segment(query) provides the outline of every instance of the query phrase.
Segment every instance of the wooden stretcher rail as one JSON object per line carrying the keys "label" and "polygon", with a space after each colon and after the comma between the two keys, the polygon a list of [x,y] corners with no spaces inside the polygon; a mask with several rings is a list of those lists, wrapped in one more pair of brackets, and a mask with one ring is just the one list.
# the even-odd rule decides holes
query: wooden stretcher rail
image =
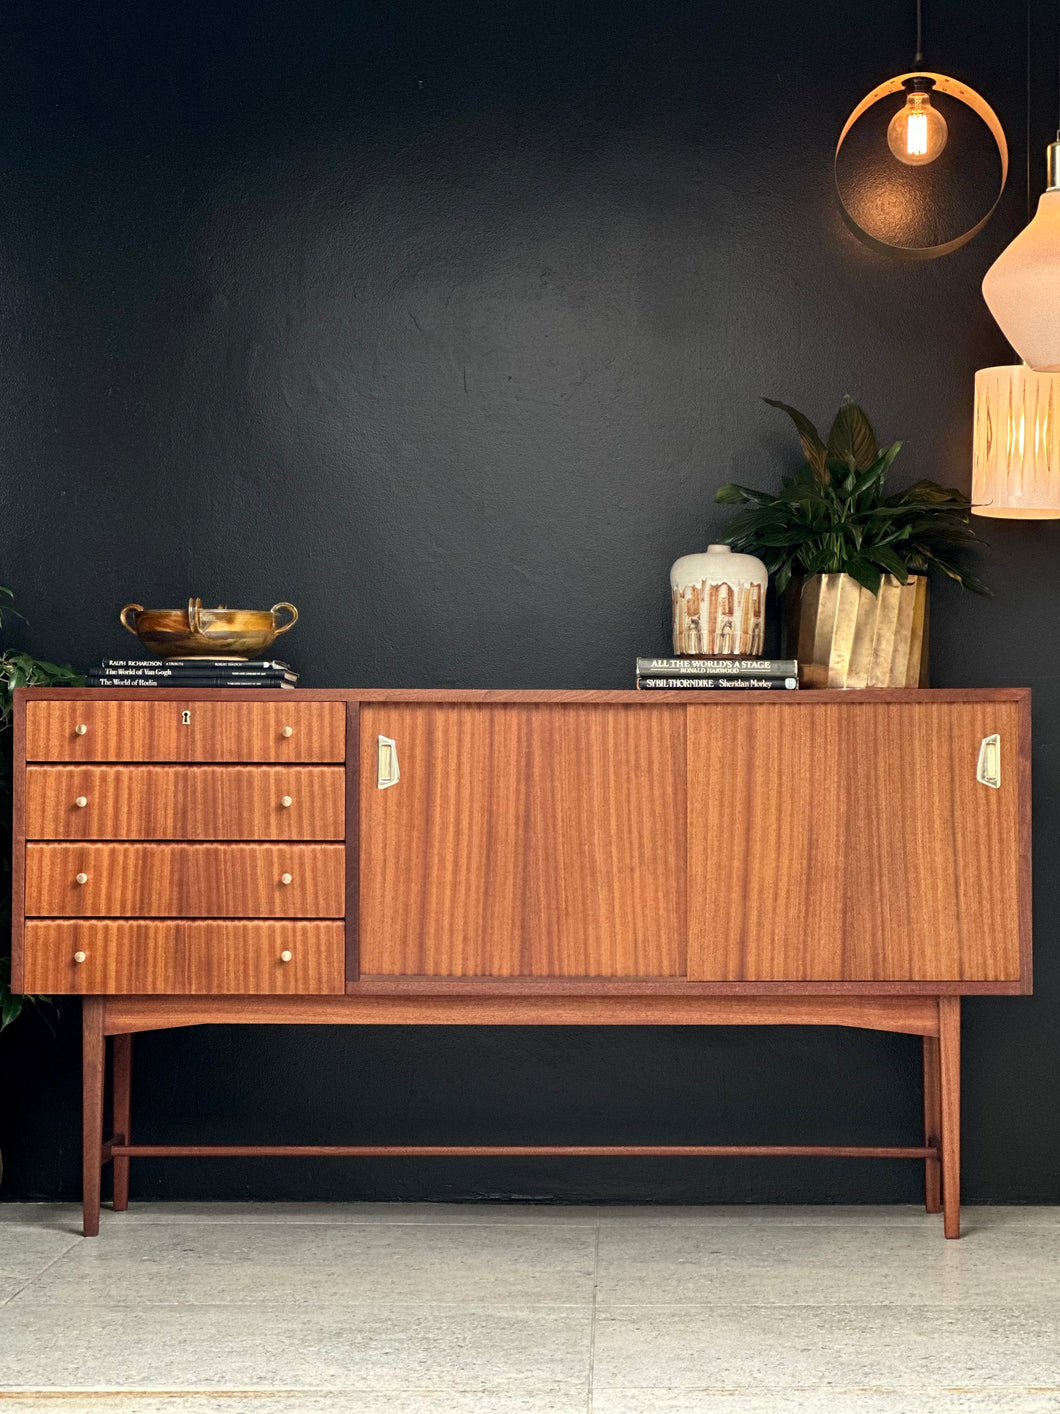
{"label": "wooden stretcher rail", "polygon": [[570,995],[463,996],[450,993],[431,996],[420,995],[312,997],[109,997],[102,1000],[105,1034],[119,1034],[202,1024],[371,1024],[608,1025],[834,1025],[936,1037],[939,1029],[937,997],[745,996],[699,996],[693,997],[609,995],[586,996]]}
{"label": "wooden stretcher rail", "polygon": [[109,1142],[103,1146],[103,1163],[111,1157],[146,1158],[197,1157],[221,1158],[228,1157],[429,1157],[693,1157],[793,1157],[939,1159],[940,1149],[936,1146],[727,1145],[301,1145],[140,1145]]}

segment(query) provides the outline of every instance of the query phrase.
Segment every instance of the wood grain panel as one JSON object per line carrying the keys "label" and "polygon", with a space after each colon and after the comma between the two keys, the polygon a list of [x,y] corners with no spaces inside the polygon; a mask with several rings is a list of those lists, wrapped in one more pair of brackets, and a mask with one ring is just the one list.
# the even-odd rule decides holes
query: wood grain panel
{"label": "wood grain panel", "polygon": [[26,832],[29,839],[210,840],[340,840],[344,838],[345,772],[341,766],[252,766],[30,765],[26,772]]}
{"label": "wood grain panel", "polygon": [[645,716],[620,706],[537,708],[527,716],[529,825],[527,834],[520,972],[532,976],[597,976],[673,977],[685,974],[686,909],[685,904],[685,710],[664,707]]}
{"label": "wood grain panel", "polygon": [[12,725],[12,759],[11,768],[12,816],[10,932],[11,954],[10,986],[18,994],[26,991],[24,980],[25,893],[24,882],[25,848],[25,704],[20,693],[16,689]]}
{"label": "wood grain panel", "polygon": [[[1015,980],[1019,978],[1020,873],[1018,760],[1019,708],[1015,702],[880,703],[860,701],[807,707],[786,716],[773,706],[736,704],[725,716],[689,707],[689,976],[723,981],[798,980],[880,981]],[[1002,737],[1002,786],[997,791],[976,782],[976,768],[981,739],[997,731]]]}
{"label": "wood grain panel", "polygon": [[[342,844],[72,844],[30,843],[26,850],[26,912],[30,917],[235,917],[250,918],[295,917],[341,918],[344,913],[344,850]],[[88,876],[82,885],[75,882],[79,873]],[[292,876],[289,885],[281,881],[285,874]]]}
{"label": "wood grain panel", "polygon": [[[527,802],[525,758],[527,716],[519,709],[397,706],[362,711],[360,730],[360,968],[362,972],[456,975],[512,975],[520,971]],[[377,748],[380,734],[396,740],[401,777],[398,784],[382,791],[377,788]]]}
{"label": "wood grain panel", "polygon": [[[607,706],[395,706],[361,709],[361,916],[360,967],[363,974],[462,976],[678,976],[684,972],[684,710],[662,708],[645,715]],[[402,779],[388,790],[376,789],[376,750],[380,734],[396,740]]]}
{"label": "wood grain panel", "polygon": [[360,758],[359,745],[360,712],[358,703],[347,703],[346,708],[346,733],[345,810],[346,834],[345,917],[345,978],[348,986],[359,978],[359,920],[360,850],[359,769]]}
{"label": "wood grain panel", "polygon": [[[28,922],[26,944],[27,985],[31,991],[51,994],[198,995],[313,995],[342,994],[344,931],[342,922],[194,921],[80,921],[49,919]],[[74,960],[77,953],[85,954],[82,963]]]}
{"label": "wood grain panel", "polygon": [[[340,762],[344,759],[345,709],[341,701],[287,702],[286,693],[276,692],[277,701],[204,700],[191,697],[162,700],[121,699],[108,692],[50,700],[28,700],[26,706],[26,754],[29,761]],[[87,729],[79,735],[78,724]]]}

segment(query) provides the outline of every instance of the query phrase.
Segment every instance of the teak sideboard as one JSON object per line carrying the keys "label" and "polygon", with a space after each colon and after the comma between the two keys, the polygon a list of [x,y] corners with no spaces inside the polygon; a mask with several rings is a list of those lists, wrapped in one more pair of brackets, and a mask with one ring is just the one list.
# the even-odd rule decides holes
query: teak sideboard
{"label": "teak sideboard", "polygon": [[[114,1208],[127,1207],[130,1158],[181,1155],[820,1155],[924,1160],[928,1211],[943,1211],[946,1236],[959,1236],[960,995],[1031,991],[1029,690],[749,692],[43,689],[16,692],[13,980],[17,991],[83,996],[84,1233],[98,1232],[102,1165],[113,1164]],[[910,1033],[924,1038],[924,1140],[908,1146],[240,1146],[135,1145],[130,1128],[131,1035],[141,1031],[201,1023],[828,1024]],[[103,1141],[105,1039],[112,1035],[113,1136]]]}

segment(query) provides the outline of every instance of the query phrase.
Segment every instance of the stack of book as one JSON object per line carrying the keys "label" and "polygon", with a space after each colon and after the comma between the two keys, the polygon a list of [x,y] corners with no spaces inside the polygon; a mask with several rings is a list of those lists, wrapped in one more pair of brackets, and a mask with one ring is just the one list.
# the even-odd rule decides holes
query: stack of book
{"label": "stack of book", "polygon": [[176,687],[225,687],[294,688],[299,678],[287,663],[277,661],[265,662],[226,659],[194,658],[161,660],[126,660],[106,659],[88,675],[88,686],[121,688]]}
{"label": "stack of book", "polygon": [[794,659],[762,659],[747,657],[724,657],[685,656],[677,658],[638,658],[636,664],[636,687],[640,690],[729,690],[798,689],[798,665]]}

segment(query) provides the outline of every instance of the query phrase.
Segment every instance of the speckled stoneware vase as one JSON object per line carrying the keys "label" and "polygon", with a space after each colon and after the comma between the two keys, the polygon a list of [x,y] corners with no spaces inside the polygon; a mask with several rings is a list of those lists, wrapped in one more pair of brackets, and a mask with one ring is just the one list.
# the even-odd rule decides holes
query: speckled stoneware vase
{"label": "speckled stoneware vase", "polygon": [[754,556],[734,553],[729,545],[713,544],[705,552],[684,556],[675,562],[671,570],[674,653],[680,655],[761,655],[764,647],[765,603],[768,573],[764,564]]}

